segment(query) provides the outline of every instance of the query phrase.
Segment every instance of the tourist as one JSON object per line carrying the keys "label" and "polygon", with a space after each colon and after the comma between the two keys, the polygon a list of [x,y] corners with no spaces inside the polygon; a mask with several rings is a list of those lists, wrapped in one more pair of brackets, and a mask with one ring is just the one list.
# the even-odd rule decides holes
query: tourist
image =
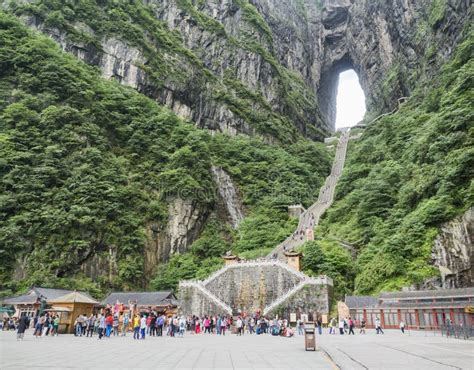
{"label": "tourist", "polygon": [[46,337],[48,334],[50,330],[50,317],[48,313],[45,315],[44,322],[41,335],[42,337]]}
{"label": "tourist", "polygon": [[354,322],[351,317],[349,317],[348,322],[349,330],[349,334],[348,332],[349,336],[351,334],[355,335],[354,330]]}
{"label": "tourist", "polygon": [[81,315],[82,319],[81,323],[82,325],[81,330],[82,328],[82,335],[86,335],[88,320],[88,319],[86,315]]}
{"label": "tourist", "polygon": [[225,332],[227,327],[227,320],[225,316],[221,319],[221,333],[224,337],[225,336]]}
{"label": "tourist", "polygon": [[162,336],[163,334],[163,327],[165,320],[165,319],[164,315],[162,315],[158,318],[157,323],[157,334],[158,336]]}
{"label": "tourist", "polygon": [[366,325],[366,321],[363,317],[360,324],[360,334],[366,334],[366,329],[365,331]]}
{"label": "tourist", "polygon": [[254,332],[255,321],[254,317],[251,317],[248,322],[248,330],[249,334],[253,334]]}
{"label": "tourist", "polygon": [[210,321],[208,317],[206,315],[203,322],[204,328],[204,333],[209,333],[210,335]]}
{"label": "tourist", "polygon": [[104,315],[100,315],[100,316],[98,320],[99,324],[98,325],[98,339],[101,340],[103,336],[106,329],[106,320]]}
{"label": "tourist", "polygon": [[140,321],[140,325],[141,339],[143,340],[145,339],[145,335],[147,326],[147,319],[146,315],[143,315]]}
{"label": "tourist", "polygon": [[399,325],[400,329],[403,334],[405,333],[405,323],[402,321],[404,320],[401,320]]}
{"label": "tourist", "polygon": [[59,315],[55,315],[55,316],[53,320],[53,324],[52,335],[54,336],[58,336],[58,331],[60,320],[60,319]]}
{"label": "tourist", "polygon": [[96,316],[93,314],[91,314],[87,321],[87,332],[86,337],[90,337],[89,336],[92,338],[94,330],[96,320]]}
{"label": "tourist", "polygon": [[199,334],[200,332],[200,321],[199,317],[196,317],[195,326],[195,334]]}
{"label": "tourist", "polygon": [[344,335],[344,327],[345,323],[344,319],[341,318],[339,321],[339,333],[340,335]]}
{"label": "tourist", "polygon": [[76,319],[74,324],[75,330],[75,336],[82,336],[82,316],[80,315],[78,315]]}
{"label": "tourist", "polygon": [[242,334],[242,327],[243,323],[241,317],[239,316],[236,321],[236,323],[237,335],[241,336]]}
{"label": "tourist", "polygon": [[155,314],[154,313],[151,315],[150,326],[150,336],[156,336],[156,322],[157,318]]}
{"label": "tourist", "polygon": [[384,333],[381,326],[381,322],[379,318],[377,317],[375,321],[375,324],[376,334],[380,334],[378,333],[384,334]]}
{"label": "tourist", "polygon": [[114,320],[111,313],[109,312],[106,318],[106,331],[105,335],[106,337],[110,337],[112,331],[113,325]]}
{"label": "tourist", "polygon": [[139,339],[140,325],[140,319],[138,315],[136,315],[133,320],[133,328],[134,334],[133,338],[135,339]]}
{"label": "tourist", "polygon": [[186,326],[186,318],[185,320],[184,316],[181,316],[179,320],[178,326],[179,324],[179,329],[178,336],[183,337],[185,332]]}
{"label": "tourist", "polygon": [[125,337],[128,329],[129,321],[128,313],[126,313],[123,315],[122,330],[121,336]]}
{"label": "tourist", "polygon": [[146,320],[146,334],[149,335],[150,335],[151,331],[151,324],[152,316],[153,315],[149,314]]}
{"label": "tourist", "polygon": [[18,323],[17,334],[17,341],[19,340],[23,341],[24,337],[24,334],[26,330],[29,326],[30,322],[29,318],[25,315],[21,317],[20,318]]}
{"label": "tourist", "polygon": [[329,325],[329,334],[336,334],[336,327],[337,325],[336,320],[333,316],[333,318],[331,318]]}
{"label": "tourist", "polygon": [[119,319],[117,315],[118,314],[114,314],[113,319],[113,334],[114,336],[118,336],[119,334],[118,328],[119,326]]}
{"label": "tourist", "polygon": [[318,330],[319,335],[322,335],[322,322],[320,317],[319,316],[316,322]]}
{"label": "tourist", "polygon": [[296,322],[297,331],[298,335],[303,335],[303,329],[302,322],[299,318]]}

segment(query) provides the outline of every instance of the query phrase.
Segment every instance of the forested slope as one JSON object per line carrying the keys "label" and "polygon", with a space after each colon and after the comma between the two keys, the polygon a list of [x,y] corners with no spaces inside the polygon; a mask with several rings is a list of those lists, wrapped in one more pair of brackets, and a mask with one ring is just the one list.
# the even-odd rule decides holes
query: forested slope
{"label": "forested slope", "polygon": [[[474,128],[473,91],[474,63],[472,57],[474,53],[474,38],[472,32],[458,48],[452,60],[441,69],[435,79],[422,82],[414,95],[394,114],[387,116],[368,126],[359,140],[351,143],[345,169],[337,188],[336,201],[329,210],[318,231],[319,241],[308,245],[306,249],[311,259],[307,259],[307,269],[319,272],[328,271],[325,259],[319,252],[340,251],[339,262],[344,265],[339,293],[349,292],[354,288],[356,293],[373,293],[383,290],[393,290],[412,285],[419,286],[427,279],[440,273],[432,265],[431,255],[434,241],[441,223],[461,214],[474,203]],[[337,241],[343,241],[356,247],[357,255],[356,264],[351,266],[348,254]]]}
{"label": "forested slope", "polygon": [[[177,197],[191,199],[207,209],[210,215],[203,236],[183,259],[193,268],[182,270],[190,277],[216,269],[221,261],[217,257],[233,244],[237,251],[255,248],[269,248],[285,237],[292,223],[286,216],[286,204],[302,201],[307,204],[313,200],[330,166],[330,157],[322,145],[301,138],[291,146],[270,146],[255,138],[212,135],[180,119],[173,113],[132,89],[101,78],[98,71],[64,52],[50,39],[30,30],[9,15],[0,12],[0,193],[0,234],[1,284],[5,293],[23,289],[33,283],[96,290],[111,288],[143,289],[152,276],[144,276],[145,224],[151,220],[159,224],[167,223],[167,202]],[[228,231],[224,221],[213,215],[216,201],[215,188],[210,171],[212,164],[224,168],[239,186],[248,217],[237,231]],[[93,281],[80,274],[80,265],[111,246],[117,246],[118,274],[111,280],[101,275]],[[175,276],[173,281],[163,285],[172,287],[180,276]]]}

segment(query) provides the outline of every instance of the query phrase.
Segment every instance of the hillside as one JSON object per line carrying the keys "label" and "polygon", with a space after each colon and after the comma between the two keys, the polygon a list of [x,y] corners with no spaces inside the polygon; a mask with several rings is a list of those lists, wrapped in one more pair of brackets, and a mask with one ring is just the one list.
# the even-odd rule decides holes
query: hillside
{"label": "hillside", "polygon": [[[439,226],[464,212],[474,204],[474,133],[473,88],[474,64],[472,57],[474,50],[474,38],[471,33],[458,48],[452,61],[444,66],[434,80],[426,81],[395,114],[383,117],[367,127],[359,140],[353,142],[348,152],[348,162],[337,189],[336,202],[328,211],[318,235],[321,239],[316,246],[310,245],[306,249],[324,250],[343,249],[337,241],[342,241],[353,246],[357,252],[356,264],[343,273],[347,276],[345,290],[365,294],[411,286],[420,287],[431,278],[439,276],[438,266],[433,266],[434,242],[439,233]],[[325,270],[324,259],[312,264],[314,270]],[[458,253],[448,244],[443,246],[445,255]],[[467,245],[466,255],[468,267],[472,262],[472,256]],[[355,279],[354,285],[350,283],[352,275]]]}
{"label": "hillside", "polygon": [[361,1],[343,0],[146,0],[112,1],[4,0],[0,5],[0,294],[22,291],[32,284],[88,289],[98,295],[108,290],[175,289],[180,279],[204,278],[222,265],[220,256],[230,250],[248,259],[264,256],[293,232],[298,220],[288,217],[287,205],[302,203],[306,208],[315,202],[331,166],[333,152],[320,142],[335,131],[336,99],[340,71],[354,68],[366,97],[367,112],[359,140],[350,140],[346,164],[336,188],[336,198],[316,229],[316,240],[305,244],[304,270],[310,275],[326,274],[334,278],[336,298],[352,292],[368,294],[405,287],[456,287],[474,284],[472,240],[473,170],[473,63],[472,4],[463,0]]}
{"label": "hillside", "polygon": [[[204,227],[203,236],[183,258],[193,271],[183,270],[185,274],[205,274],[219,266],[219,256],[233,245],[236,250],[242,251],[256,247],[267,249],[285,237],[292,222],[287,219],[286,205],[302,201],[309,204],[329,170],[330,158],[323,145],[302,139],[290,146],[271,146],[257,138],[211,135],[178,118],[175,114],[132,89],[101,78],[96,70],[62,51],[53,41],[30,30],[2,12],[0,24],[1,54],[1,95],[0,100],[1,156],[1,278],[3,289],[16,291],[34,283],[94,289],[111,287],[143,289],[156,271],[153,259],[146,262],[150,247],[147,233],[154,224],[160,230],[166,229],[175,202],[180,199],[192,208],[197,236]],[[218,205],[216,185],[210,173],[214,163],[230,174],[242,193],[242,202],[248,216],[236,232],[240,235],[234,241],[234,231],[229,231]],[[100,270],[86,269],[91,260]]]}

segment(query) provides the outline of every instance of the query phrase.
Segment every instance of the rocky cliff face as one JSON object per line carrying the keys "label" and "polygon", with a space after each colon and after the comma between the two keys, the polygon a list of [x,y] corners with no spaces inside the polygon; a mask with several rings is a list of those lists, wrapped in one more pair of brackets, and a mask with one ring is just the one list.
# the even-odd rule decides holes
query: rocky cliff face
{"label": "rocky cliff face", "polygon": [[220,201],[221,201],[229,222],[233,228],[237,228],[238,224],[243,220],[244,216],[242,201],[237,189],[229,175],[220,167],[213,166],[211,169],[215,183],[216,183]]}
{"label": "rocky cliff face", "polygon": [[[126,23],[127,27],[104,30],[88,19],[51,19],[52,12],[65,11],[52,6],[39,12],[33,7],[19,9],[17,13],[28,15],[27,22],[57,40],[64,49],[91,64],[98,66],[106,78],[114,78],[151,96],[201,127],[229,133],[260,134],[270,140],[286,138],[279,130],[291,131],[291,125],[310,137],[315,129],[334,130],[338,76],[341,71],[352,68],[358,73],[369,111],[377,113],[394,107],[398,98],[409,95],[421,76],[430,75],[449,57],[458,42],[464,26],[469,21],[472,8],[468,0],[395,0],[391,1],[311,0],[296,1],[284,0],[229,0],[200,2],[185,0],[145,0],[142,7],[122,7],[120,17],[106,5],[97,6],[93,11],[105,14],[107,21]],[[135,23],[137,36],[146,39],[141,43],[131,38],[128,22]],[[161,34],[170,33],[173,37],[160,38],[153,33],[153,27],[160,27]],[[71,5],[72,11],[79,12],[81,7]],[[168,48],[165,42],[178,44]]]}
{"label": "rocky cliff face", "polygon": [[[353,0],[235,0],[203,1],[179,0],[145,0],[111,5],[107,2],[71,3],[36,1],[1,2],[3,6],[20,16],[31,26],[49,35],[65,50],[99,69],[104,76],[136,89],[170,108],[179,115],[210,131],[263,136],[270,143],[295,140],[299,135],[322,139],[323,134],[334,129],[338,75],[344,69],[355,68],[367,99],[368,110],[375,114],[393,108],[399,97],[409,95],[421,77],[431,75],[451,54],[471,18],[472,5],[466,0],[395,0],[389,1]],[[181,253],[198,236],[210,210],[201,208],[189,201],[177,199],[170,202],[168,224],[161,231],[159,225],[150,223],[147,228],[148,241],[146,249],[147,271],[173,253]],[[230,179],[217,171],[214,176],[232,225],[236,226],[243,215],[234,189],[228,185]]]}
{"label": "rocky cliff face", "polygon": [[433,253],[433,257],[434,265],[438,267],[440,272],[440,280],[436,285],[445,288],[453,288],[470,287],[474,285],[474,278],[473,274],[474,268],[474,208],[472,207],[462,215],[441,226],[440,233],[434,242]]}

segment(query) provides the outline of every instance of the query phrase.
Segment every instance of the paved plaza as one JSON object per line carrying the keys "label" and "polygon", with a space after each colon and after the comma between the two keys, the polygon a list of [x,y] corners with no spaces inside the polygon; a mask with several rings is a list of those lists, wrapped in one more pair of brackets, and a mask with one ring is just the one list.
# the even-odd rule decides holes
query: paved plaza
{"label": "paved plaza", "polygon": [[29,329],[23,342],[17,342],[13,332],[0,332],[0,341],[1,369],[23,369],[46,368],[66,369],[70,368],[89,369],[143,369],[147,368],[162,369],[225,369],[229,368],[246,369],[403,369],[474,369],[474,342],[445,338],[417,332],[403,335],[397,331],[386,331],[385,335],[377,335],[371,330],[366,336],[358,335],[354,337],[325,334],[317,337],[319,350],[315,352],[304,351],[304,337],[285,338],[266,335],[225,336],[188,334],[183,338],[148,338],[143,341],[134,341],[131,336],[125,338],[117,337],[99,341],[95,338],[77,338],[71,335],[34,339]]}

